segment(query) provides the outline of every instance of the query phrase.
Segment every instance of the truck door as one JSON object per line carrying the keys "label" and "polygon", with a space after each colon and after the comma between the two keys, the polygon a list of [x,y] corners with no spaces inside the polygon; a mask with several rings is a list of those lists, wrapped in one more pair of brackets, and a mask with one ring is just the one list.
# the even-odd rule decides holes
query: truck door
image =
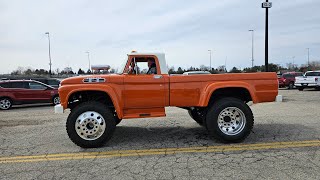
{"label": "truck door", "polygon": [[159,66],[155,58],[153,58],[154,62],[158,65],[156,74],[149,74],[147,73],[149,69],[148,65],[148,61],[151,58],[143,57],[134,57],[131,62],[136,64],[130,64],[133,66],[134,70],[125,75],[124,80],[124,103],[125,109],[148,108],[165,108],[165,99],[166,95],[165,84],[165,78],[161,75]]}

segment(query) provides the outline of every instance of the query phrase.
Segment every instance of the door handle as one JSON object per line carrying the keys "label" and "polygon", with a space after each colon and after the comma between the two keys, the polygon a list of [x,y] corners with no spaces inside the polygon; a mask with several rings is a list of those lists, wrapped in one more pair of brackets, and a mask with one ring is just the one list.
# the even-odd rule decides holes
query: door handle
{"label": "door handle", "polygon": [[154,77],[153,75],[154,79],[159,79],[163,77],[162,75],[154,75]]}

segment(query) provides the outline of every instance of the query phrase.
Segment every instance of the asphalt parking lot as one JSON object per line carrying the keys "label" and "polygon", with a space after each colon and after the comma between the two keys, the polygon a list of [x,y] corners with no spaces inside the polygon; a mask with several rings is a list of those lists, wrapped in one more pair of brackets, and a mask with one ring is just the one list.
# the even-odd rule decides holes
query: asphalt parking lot
{"label": "asphalt parking lot", "polygon": [[278,103],[264,103],[251,106],[255,117],[255,125],[252,133],[243,143],[225,145],[209,139],[205,129],[192,120],[185,110],[172,107],[167,108],[167,118],[139,119],[123,120],[118,126],[112,139],[104,147],[95,149],[83,149],[70,142],[65,129],[65,123],[68,113],[58,115],[53,113],[53,107],[45,105],[16,107],[8,111],[0,111],[0,165],[1,179],[198,179],[216,179],[220,178],[237,179],[319,179],[320,171],[320,91],[308,90],[301,92],[297,90],[287,90],[283,89],[278,92],[284,96],[284,102]]}

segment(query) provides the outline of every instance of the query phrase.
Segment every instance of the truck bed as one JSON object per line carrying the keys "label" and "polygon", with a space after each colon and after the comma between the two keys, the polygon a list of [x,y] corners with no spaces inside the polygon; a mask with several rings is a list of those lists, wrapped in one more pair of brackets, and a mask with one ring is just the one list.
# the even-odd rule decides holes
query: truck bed
{"label": "truck bed", "polygon": [[277,77],[276,73],[232,73],[228,74],[190,75],[180,75],[170,76],[170,106],[206,106],[208,98],[213,89],[233,87],[245,88],[249,90],[252,97],[253,103],[265,102],[269,102],[274,101],[278,93],[278,86]]}

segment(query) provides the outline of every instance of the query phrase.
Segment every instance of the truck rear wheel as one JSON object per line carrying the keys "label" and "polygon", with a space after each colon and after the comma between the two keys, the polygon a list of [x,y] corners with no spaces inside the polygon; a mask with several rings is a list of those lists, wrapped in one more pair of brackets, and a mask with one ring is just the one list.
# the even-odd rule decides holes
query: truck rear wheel
{"label": "truck rear wheel", "polygon": [[66,128],[67,132],[70,139],[76,144],[81,147],[86,148],[94,148],[103,146],[107,141],[111,138],[116,126],[116,122],[115,118],[113,114],[104,104],[97,102],[85,102],[73,108],[67,119]]}
{"label": "truck rear wheel", "polygon": [[230,97],[226,97],[228,98],[223,98],[214,103],[210,108],[207,114],[206,119],[206,125],[210,136],[222,142],[240,142],[244,140],[250,133],[253,127],[254,121],[253,115],[251,110],[249,106],[245,103],[239,99]]}
{"label": "truck rear wheel", "polygon": [[190,110],[192,109],[188,110],[188,112],[191,118],[196,121],[199,125],[203,126],[204,125],[204,121],[205,117],[202,116],[205,116],[196,109],[194,109]]}

